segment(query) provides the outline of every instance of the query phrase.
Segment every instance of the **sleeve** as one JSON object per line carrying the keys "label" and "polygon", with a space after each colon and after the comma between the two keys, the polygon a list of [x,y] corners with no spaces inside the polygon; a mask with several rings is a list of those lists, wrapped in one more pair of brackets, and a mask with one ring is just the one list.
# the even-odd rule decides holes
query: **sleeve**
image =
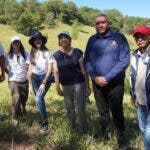
{"label": "sleeve", "polygon": [[78,49],[77,48],[78,55],[79,57],[83,57],[83,53],[82,50]]}
{"label": "sleeve", "polygon": [[54,58],[53,54],[49,51],[48,51],[44,54],[46,54],[46,58],[48,61],[48,63],[53,63],[54,62]]}
{"label": "sleeve", "polygon": [[8,59],[8,54],[6,54],[5,57],[5,67],[8,67],[9,64]]}
{"label": "sleeve", "polygon": [[130,71],[129,78],[130,92],[131,97],[133,101],[134,103],[136,99],[136,96],[134,92],[134,88],[136,75],[136,60],[134,56],[133,56],[131,60]]}
{"label": "sleeve", "polygon": [[84,61],[88,74],[92,77],[90,78],[94,78],[96,76],[94,72],[94,68],[92,64],[92,61],[90,55],[90,51],[92,51],[90,38],[87,44],[84,56]]}
{"label": "sleeve", "polygon": [[83,53],[82,50],[81,50],[77,48],[74,49],[77,60],[78,60],[81,58],[79,57],[83,57]]}
{"label": "sleeve", "polygon": [[0,56],[4,55],[4,50],[0,42]]}
{"label": "sleeve", "polygon": [[118,40],[119,54],[119,59],[115,66],[113,67],[109,73],[105,76],[108,81],[109,81],[119,74],[120,73],[124,71],[128,66],[130,62],[130,50],[129,45],[126,38],[122,35],[121,34],[118,38],[117,36]]}
{"label": "sleeve", "polygon": [[30,55],[27,51],[26,53],[26,63],[29,64],[30,64]]}

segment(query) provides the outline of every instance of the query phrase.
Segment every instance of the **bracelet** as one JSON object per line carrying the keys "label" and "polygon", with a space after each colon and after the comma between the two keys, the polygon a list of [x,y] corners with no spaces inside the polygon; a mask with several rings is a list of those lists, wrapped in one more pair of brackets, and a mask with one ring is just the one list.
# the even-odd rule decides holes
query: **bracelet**
{"label": "bracelet", "polygon": [[43,82],[41,83],[45,85],[46,83],[47,82]]}

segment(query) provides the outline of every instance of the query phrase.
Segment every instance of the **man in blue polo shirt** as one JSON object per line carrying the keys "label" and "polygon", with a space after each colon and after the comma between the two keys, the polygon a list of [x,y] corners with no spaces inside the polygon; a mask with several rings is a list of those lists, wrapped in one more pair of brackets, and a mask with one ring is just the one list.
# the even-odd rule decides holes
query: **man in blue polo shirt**
{"label": "man in blue polo shirt", "polygon": [[120,148],[125,147],[124,133],[125,127],[123,111],[123,105],[124,85],[125,71],[129,64],[130,56],[128,43],[124,35],[109,28],[109,26],[108,19],[106,15],[98,15],[95,20],[95,24],[96,34],[95,34],[89,38],[86,49],[85,54],[85,58],[84,58],[87,70],[92,79],[94,94],[96,102],[97,107],[100,115],[101,126],[103,135],[107,134],[106,133],[106,131],[110,118],[110,111],[111,111],[117,135],[117,137],[118,143]]}

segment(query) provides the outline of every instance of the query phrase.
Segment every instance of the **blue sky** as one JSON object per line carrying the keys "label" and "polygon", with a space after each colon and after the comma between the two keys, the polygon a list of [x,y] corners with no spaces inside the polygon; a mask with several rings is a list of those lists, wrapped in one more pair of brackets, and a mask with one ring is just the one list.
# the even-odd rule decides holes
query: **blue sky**
{"label": "blue sky", "polygon": [[[150,18],[150,0],[62,0],[66,2],[70,1],[74,2],[77,6],[77,7],[86,6],[99,9],[101,10],[105,10],[116,9],[120,11],[123,15],[133,16],[137,17],[137,16],[146,18]],[[44,0],[38,0],[42,2]]]}

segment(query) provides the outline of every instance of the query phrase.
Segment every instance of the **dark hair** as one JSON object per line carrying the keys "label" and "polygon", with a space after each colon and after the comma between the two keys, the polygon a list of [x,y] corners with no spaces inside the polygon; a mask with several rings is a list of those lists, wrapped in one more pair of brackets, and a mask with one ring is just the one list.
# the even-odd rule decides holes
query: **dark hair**
{"label": "dark hair", "polygon": [[[35,56],[37,52],[37,50],[35,46],[32,46],[30,54],[30,60],[31,64],[36,65],[35,60]],[[45,45],[45,44],[42,43],[42,45],[40,49],[40,50],[44,52],[47,51],[48,51],[48,49]],[[43,52],[43,56],[44,58],[44,54]]]}
{"label": "dark hair", "polygon": [[99,17],[105,17],[107,20],[108,22],[108,18],[107,15],[103,14],[98,14],[95,18],[95,19]]}
{"label": "dark hair", "polygon": [[[26,60],[25,50],[23,45],[20,40],[20,52],[24,59]],[[13,54],[14,52],[13,47],[11,42],[9,53],[8,51],[10,58],[13,58]]]}

